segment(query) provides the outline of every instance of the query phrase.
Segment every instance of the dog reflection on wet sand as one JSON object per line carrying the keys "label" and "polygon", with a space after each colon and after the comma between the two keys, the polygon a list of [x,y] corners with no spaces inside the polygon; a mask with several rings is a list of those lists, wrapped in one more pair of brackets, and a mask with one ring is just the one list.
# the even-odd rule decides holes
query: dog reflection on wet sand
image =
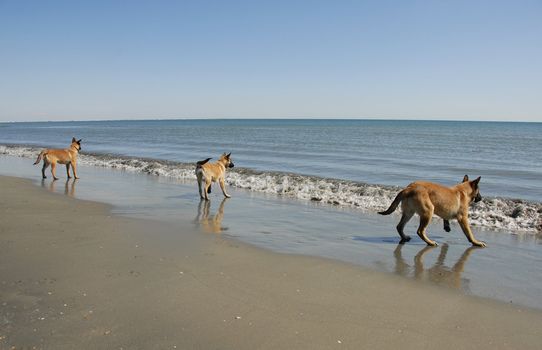
{"label": "dog reflection on wet sand", "polygon": [[412,267],[406,263],[402,255],[403,244],[398,244],[393,253],[395,260],[395,272],[396,274],[408,277],[412,276],[416,279],[430,282],[455,289],[459,289],[468,290],[469,280],[461,277],[463,271],[466,263],[473,251],[480,248],[472,246],[466,249],[456,262],[451,268],[445,265],[446,256],[449,248],[448,244],[443,244],[436,261],[433,266],[426,268],[424,265],[424,256],[430,251],[438,248],[431,246],[426,246],[415,255],[414,259],[413,275],[411,275]]}
{"label": "dog reflection on wet sand", "polygon": [[228,229],[222,226],[222,222],[224,215],[224,207],[226,202],[229,198],[224,198],[221,202],[215,215],[210,216],[210,211],[211,201],[203,199],[201,199],[198,208],[198,212],[195,221],[196,224],[201,227],[202,230],[207,233],[213,233],[218,234]]}
{"label": "dog reflection on wet sand", "polygon": [[[75,195],[75,185],[77,181],[76,179],[70,181],[70,179],[65,180],[64,189],[64,194],[70,197],[74,197]],[[57,181],[55,180],[51,181],[48,187],[46,185],[45,179],[42,179],[41,184],[42,187],[47,189],[52,192],[56,192]],[[70,184],[71,181],[71,186]]]}

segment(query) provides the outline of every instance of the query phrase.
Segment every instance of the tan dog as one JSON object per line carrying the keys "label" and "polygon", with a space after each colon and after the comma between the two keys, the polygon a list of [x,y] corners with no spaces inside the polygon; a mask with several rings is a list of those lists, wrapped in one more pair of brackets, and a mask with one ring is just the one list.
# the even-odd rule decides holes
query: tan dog
{"label": "tan dog", "polygon": [[197,178],[200,197],[208,201],[208,193],[211,193],[211,186],[212,182],[218,182],[225,197],[230,198],[231,196],[225,191],[225,176],[227,168],[233,168],[234,164],[231,158],[231,153],[227,154],[223,153],[217,162],[213,163],[208,163],[211,158],[208,158],[202,161],[197,162],[195,173]]}
{"label": "tan dog", "polygon": [[79,141],[72,137],[72,141],[70,147],[66,149],[46,149],[40,152],[34,165],[38,164],[43,158],[42,176],[45,180],[46,177],[45,172],[46,169],[50,164],[51,168],[51,172],[54,180],[57,180],[56,173],[56,165],[57,163],[66,165],[67,177],[71,178],[69,169],[71,165],[75,179],[78,179],[76,165],[77,156],[81,149],[81,138]]}
{"label": "tan dog", "polygon": [[477,202],[482,199],[478,186],[481,176],[471,182],[466,174],[462,183],[449,188],[438,184],[427,182],[415,182],[410,184],[398,194],[390,206],[387,210],[378,213],[382,215],[388,215],[395,211],[401,202],[402,216],[400,221],[397,226],[397,230],[401,238],[401,243],[409,242],[410,237],[404,234],[403,230],[405,225],[412,217],[416,212],[420,217],[420,223],[416,234],[428,244],[436,247],[437,243],[429,239],[426,234],[426,229],[430,222],[433,215],[434,214],[444,219],[444,229],[448,232],[450,231],[449,220],[453,219],[457,219],[466,237],[473,246],[486,247],[485,243],[474,238],[468,220],[468,207],[471,202]]}

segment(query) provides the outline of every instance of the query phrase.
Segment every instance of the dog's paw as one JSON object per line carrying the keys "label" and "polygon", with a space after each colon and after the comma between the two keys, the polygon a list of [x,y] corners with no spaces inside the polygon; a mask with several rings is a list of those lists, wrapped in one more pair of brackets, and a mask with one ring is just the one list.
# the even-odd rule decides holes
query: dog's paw
{"label": "dog's paw", "polygon": [[434,247],[438,246],[438,243],[434,241],[429,241],[431,242],[426,242],[428,246],[430,246]]}
{"label": "dog's paw", "polygon": [[481,247],[483,248],[487,246],[485,242],[481,241],[476,241],[478,242],[472,242],[473,247],[474,246]]}
{"label": "dog's paw", "polygon": [[399,243],[402,244],[403,244],[410,241],[411,239],[411,237],[409,236],[405,236],[405,237],[401,239]]}

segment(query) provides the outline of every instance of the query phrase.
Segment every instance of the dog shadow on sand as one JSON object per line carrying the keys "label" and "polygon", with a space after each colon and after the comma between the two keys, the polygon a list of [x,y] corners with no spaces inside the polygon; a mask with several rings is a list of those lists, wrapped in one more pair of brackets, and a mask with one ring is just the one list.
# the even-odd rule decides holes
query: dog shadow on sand
{"label": "dog shadow on sand", "polygon": [[197,215],[193,222],[204,232],[209,233],[219,234],[229,229],[221,225],[224,217],[224,208],[228,198],[224,198],[220,203],[220,204],[215,214],[211,216],[211,201],[209,200],[201,199],[198,205]]}
{"label": "dog shadow on sand", "polygon": [[[77,179],[67,179],[64,183],[64,195],[71,197],[75,197]],[[57,184],[61,181],[57,180],[51,180],[48,186],[45,179],[42,179],[41,182],[41,187],[45,188],[51,192],[57,193],[57,186],[59,187],[61,186]]]}
{"label": "dog shadow on sand", "polygon": [[[481,249],[480,247],[472,246],[466,248],[461,255],[453,265],[446,264],[446,260],[449,250],[449,246],[446,242],[438,246],[429,246],[420,239],[411,241],[407,245],[399,243],[396,236],[385,237],[379,236],[370,237],[362,236],[354,236],[353,240],[369,243],[384,244],[395,244],[396,246],[393,251],[394,265],[392,272],[398,275],[439,285],[468,292],[470,280],[462,277],[462,274],[469,258],[475,250]],[[407,263],[402,251],[405,246],[410,247],[416,246],[421,248],[412,259],[412,263]],[[430,267],[425,261],[426,255],[433,250],[439,250],[439,253],[434,263]],[[440,235],[433,238],[442,239]]]}
{"label": "dog shadow on sand", "polygon": [[[394,272],[395,274],[415,279],[428,282],[454,289],[466,291],[470,291],[470,280],[462,277],[465,266],[471,255],[474,251],[481,248],[472,246],[465,249],[462,254],[453,265],[446,265],[445,261],[449,250],[449,245],[445,243],[439,247],[427,246],[419,250],[413,259],[412,264],[407,263],[402,254],[403,244],[398,244],[392,253],[395,261]],[[428,266],[424,261],[425,255],[435,249],[440,249],[437,259],[432,265]]]}

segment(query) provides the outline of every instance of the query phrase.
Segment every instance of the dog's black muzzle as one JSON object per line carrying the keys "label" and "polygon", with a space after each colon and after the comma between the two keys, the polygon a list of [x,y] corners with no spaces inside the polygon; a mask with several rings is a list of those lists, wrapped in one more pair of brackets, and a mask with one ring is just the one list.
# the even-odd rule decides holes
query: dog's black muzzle
{"label": "dog's black muzzle", "polygon": [[479,194],[478,193],[474,199],[474,202],[478,202],[482,200],[482,196]]}
{"label": "dog's black muzzle", "polygon": [[229,162],[231,163],[228,165],[228,168],[233,168],[234,167],[234,163],[233,162]]}

